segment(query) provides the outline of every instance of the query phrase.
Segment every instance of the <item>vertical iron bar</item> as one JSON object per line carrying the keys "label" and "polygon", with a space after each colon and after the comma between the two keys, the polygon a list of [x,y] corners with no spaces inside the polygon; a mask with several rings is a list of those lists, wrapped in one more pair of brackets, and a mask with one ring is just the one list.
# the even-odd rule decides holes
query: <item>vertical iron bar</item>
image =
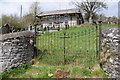
{"label": "vertical iron bar", "polygon": [[71,41],[70,49],[70,53],[72,53],[72,33],[70,33],[70,38],[71,36],[70,43]]}
{"label": "vertical iron bar", "polygon": [[34,39],[34,50],[35,54],[34,57],[38,56],[37,55],[36,46],[36,38],[37,34],[36,27],[37,25],[34,26],[35,30]]}
{"label": "vertical iron bar", "polygon": [[57,33],[56,40],[57,40],[56,45],[57,43],[57,53],[59,49],[58,48],[58,42],[59,42],[57,37],[60,35]]}
{"label": "vertical iron bar", "polygon": [[50,44],[49,40],[50,42],[49,37],[50,36],[48,32],[48,52],[50,52],[49,49],[50,51],[49,46],[49,42]]}
{"label": "vertical iron bar", "polygon": [[72,39],[74,39],[73,33],[71,33],[71,53],[73,53],[73,52],[72,48],[73,50],[72,46],[73,48],[73,43]]}
{"label": "vertical iron bar", "polygon": [[46,41],[47,45],[45,46],[47,46],[47,50],[49,54],[49,39],[48,35],[49,37],[49,33],[46,38],[48,39],[46,40],[47,42]]}
{"label": "vertical iron bar", "polygon": [[[74,53],[76,58],[75,59],[77,58],[77,33],[75,33],[75,45],[74,43],[75,47],[75,53]],[[76,62],[75,61],[76,64],[75,65],[78,63]]]}
{"label": "vertical iron bar", "polygon": [[[80,49],[80,53],[81,52],[80,43],[79,45],[80,42],[80,38],[79,40],[80,36],[79,38],[80,34],[80,32],[78,32],[78,44],[77,44],[79,49]],[[79,50],[78,51],[79,54]]]}
{"label": "vertical iron bar", "polygon": [[[79,56],[79,54],[81,53],[81,49],[80,45],[81,47],[80,40],[80,32],[78,32],[78,45],[77,43],[78,47],[78,53],[77,57],[78,55],[77,59]],[[79,59],[78,59],[77,64],[79,64]],[[80,49],[80,50],[79,51],[79,49]]]}
{"label": "vertical iron bar", "polygon": [[[87,63],[87,59],[89,58],[86,57],[87,55],[87,45],[88,47],[87,42],[87,31],[85,27],[85,37],[84,41],[85,39],[85,59],[83,59],[84,63]],[[85,67],[85,64],[84,65]]]}
{"label": "vertical iron bar", "polygon": [[[60,54],[62,50],[61,47],[62,44],[61,43],[62,40],[61,39],[57,39],[59,40],[59,43],[58,50],[59,48],[59,52]],[[61,35],[61,34],[60,32],[58,37],[62,36]],[[61,57],[61,59],[62,59],[62,58]]]}
{"label": "vertical iron bar", "polygon": [[[67,56],[69,53],[69,48],[70,50],[69,46],[71,45],[68,45],[69,43],[69,39],[67,40],[67,48],[68,46],[67,50],[67,54],[68,52]],[[68,36],[69,37],[69,33],[67,34]]]}
{"label": "vertical iron bar", "polygon": [[[71,43],[69,46],[69,54],[71,54],[70,51],[71,53],[70,49],[71,51],[70,47]],[[69,42],[70,44],[70,40],[69,38]],[[70,32],[69,35],[70,37]]]}
{"label": "vertical iron bar", "polygon": [[75,45],[76,49],[75,47],[75,53],[77,53],[77,44],[76,46],[77,42],[77,33],[75,33]]}
{"label": "vertical iron bar", "polygon": [[[64,37],[64,40],[64,66],[66,63],[66,43],[65,39]],[[64,33],[64,36],[65,37],[67,36],[66,35],[66,33]]]}
{"label": "vertical iron bar", "polygon": [[57,50],[56,51],[58,52],[58,40],[57,39],[58,33],[56,33],[56,48]]}
{"label": "vertical iron bar", "polygon": [[[83,31],[81,31],[81,42],[83,42]],[[83,46],[81,46],[81,53],[83,53],[83,49],[85,48],[83,48],[84,44],[81,43]]]}
{"label": "vertical iron bar", "polygon": [[100,22],[99,27],[99,49],[98,58],[100,58],[101,47],[101,43],[102,33],[102,24]]}
{"label": "vertical iron bar", "polygon": [[86,54],[86,49],[87,51],[86,46],[87,46],[86,43],[86,29],[84,34],[85,36],[84,41],[85,39],[85,52]]}
{"label": "vertical iron bar", "polygon": [[50,51],[53,52],[52,49],[52,44],[53,42],[52,41],[53,37],[52,39],[52,34],[51,32],[50,41]]}
{"label": "vertical iron bar", "polygon": [[55,32],[54,35],[54,45],[53,43],[54,47],[54,54],[56,50],[55,47]]}
{"label": "vertical iron bar", "polygon": [[88,31],[89,35],[88,34],[89,37],[89,53],[91,53],[90,50],[90,31],[91,29],[89,27],[89,33]]}
{"label": "vertical iron bar", "polygon": [[40,44],[39,45],[41,50],[41,44],[42,46],[41,41],[42,41],[41,38],[41,32],[40,35],[39,42]]}
{"label": "vertical iron bar", "polygon": [[98,57],[98,52],[99,54],[98,49],[98,25],[96,23],[96,57]]}
{"label": "vertical iron bar", "polygon": [[[63,52],[64,52],[64,43],[62,38],[61,43],[62,44],[60,48],[62,48],[61,54]],[[64,53],[62,54],[62,58],[64,61]],[[64,36],[64,33],[61,33],[61,36]],[[64,62],[63,63],[64,65]]]}
{"label": "vertical iron bar", "polygon": [[[95,44],[94,46],[94,40],[95,36],[92,41],[91,39],[91,46],[92,44],[91,50],[92,48],[92,53],[94,53],[95,46],[94,48]],[[94,36],[94,27],[92,27],[92,33]],[[91,34],[91,36],[92,36],[92,35]]]}

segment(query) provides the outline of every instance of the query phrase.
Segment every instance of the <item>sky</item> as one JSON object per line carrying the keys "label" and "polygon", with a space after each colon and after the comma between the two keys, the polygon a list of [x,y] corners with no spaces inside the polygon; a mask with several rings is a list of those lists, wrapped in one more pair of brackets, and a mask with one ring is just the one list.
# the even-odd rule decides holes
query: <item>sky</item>
{"label": "sky", "polygon": [[[71,5],[71,1],[74,1],[72,0],[0,0],[0,16],[3,14],[8,15],[13,14],[17,14],[19,17],[20,13],[20,7],[22,4],[23,10],[23,15],[27,14],[29,12],[29,8],[31,4],[35,1],[41,2],[40,3],[41,10],[44,11],[42,12],[55,10],[68,9],[75,8],[75,7],[72,3]],[[106,10],[104,10],[98,13],[103,14],[106,16],[109,17],[115,16],[118,17],[118,1],[120,0],[101,0],[104,1],[107,3],[108,7],[108,9]],[[84,0],[80,0],[78,1],[82,1]]]}

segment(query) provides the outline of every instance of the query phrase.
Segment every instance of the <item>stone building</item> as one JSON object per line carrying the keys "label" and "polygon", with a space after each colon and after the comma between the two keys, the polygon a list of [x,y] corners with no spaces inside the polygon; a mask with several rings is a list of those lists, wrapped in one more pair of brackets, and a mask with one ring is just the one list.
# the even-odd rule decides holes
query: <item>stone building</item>
{"label": "stone building", "polygon": [[41,19],[41,23],[44,29],[44,27],[54,27],[56,28],[57,27],[63,28],[67,26],[79,26],[79,25],[84,23],[83,17],[81,12],[80,9],[67,9],[65,10],[58,10],[54,11],[44,12],[41,14],[37,15],[37,17]]}

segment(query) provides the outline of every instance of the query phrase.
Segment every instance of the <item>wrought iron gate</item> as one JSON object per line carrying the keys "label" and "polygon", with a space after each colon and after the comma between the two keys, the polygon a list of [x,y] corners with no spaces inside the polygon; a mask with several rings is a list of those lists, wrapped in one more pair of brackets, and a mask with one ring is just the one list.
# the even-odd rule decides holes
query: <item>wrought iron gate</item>
{"label": "wrought iron gate", "polygon": [[50,33],[48,32],[44,34],[39,34],[41,35],[37,37],[37,47],[41,52],[41,59],[44,63],[52,65],[63,65],[61,64],[68,65],[81,65],[88,66],[88,64],[91,65],[95,63],[97,57],[99,57],[100,49],[100,34],[101,32],[99,27],[97,26],[92,27],[80,28],[81,29],[75,32],[73,31],[69,31],[65,30],[67,31],[63,30],[65,31],[54,32]]}

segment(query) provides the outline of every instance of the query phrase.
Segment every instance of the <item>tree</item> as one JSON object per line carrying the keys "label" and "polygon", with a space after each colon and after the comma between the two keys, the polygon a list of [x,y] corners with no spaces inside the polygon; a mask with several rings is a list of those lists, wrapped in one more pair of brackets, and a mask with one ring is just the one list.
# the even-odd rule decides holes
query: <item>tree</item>
{"label": "tree", "polygon": [[[92,21],[96,21],[98,18],[98,14],[95,14],[95,12],[92,16]],[[87,13],[85,13],[84,19],[88,22],[89,22],[89,14]]]}
{"label": "tree", "polygon": [[24,16],[23,15],[23,19],[22,23],[23,21],[23,26],[28,26],[33,23],[34,18],[33,20],[33,14],[28,14]]}
{"label": "tree", "polygon": [[36,20],[36,15],[37,15],[41,13],[40,3],[38,2],[33,2],[30,7],[30,14],[33,14],[34,19],[33,22],[34,24]]}
{"label": "tree", "polygon": [[12,27],[13,25],[15,28],[19,28],[23,27],[20,21],[20,18],[15,14],[13,15],[8,16],[10,15],[2,15],[2,19],[1,17],[2,21],[2,26],[6,25],[4,24],[8,24]]}
{"label": "tree", "polygon": [[76,1],[72,2],[75,6],[81,9],[88,15],[89,19],[88,19],[90,24],[91,22],[92,24],[93,16],[94,15],[98,12],[104,9],[107,9],[107,4],[101,1],[95,0],[89,1],[91,0],[86,0],[82,2]]}
{"label": "tree", "polygon": [[23,27],[22,24],[21,20],[20,22],[20,17],[18,17],[15,13],[14,15],[10,15],[10,24],[9,22],[10,26],[15,26],[17,28]]}
{"label": "tree", "polygon": [[10,16],[4,15],[3,14],[1,20],[2,18],[2,26],[4,26],[4,24],[10,24],[10,20],[11,20]]}
{"label": "tree", "polygon": [[118,22],[118,18],[114,16],[112,18],[112,22],[115,24],[119,23]]}
{"label": "tree", "polygon": [[106,18],[105,14],[101,14],[97,16],[100,17],[103,23],[108,23],[107,16]]}

